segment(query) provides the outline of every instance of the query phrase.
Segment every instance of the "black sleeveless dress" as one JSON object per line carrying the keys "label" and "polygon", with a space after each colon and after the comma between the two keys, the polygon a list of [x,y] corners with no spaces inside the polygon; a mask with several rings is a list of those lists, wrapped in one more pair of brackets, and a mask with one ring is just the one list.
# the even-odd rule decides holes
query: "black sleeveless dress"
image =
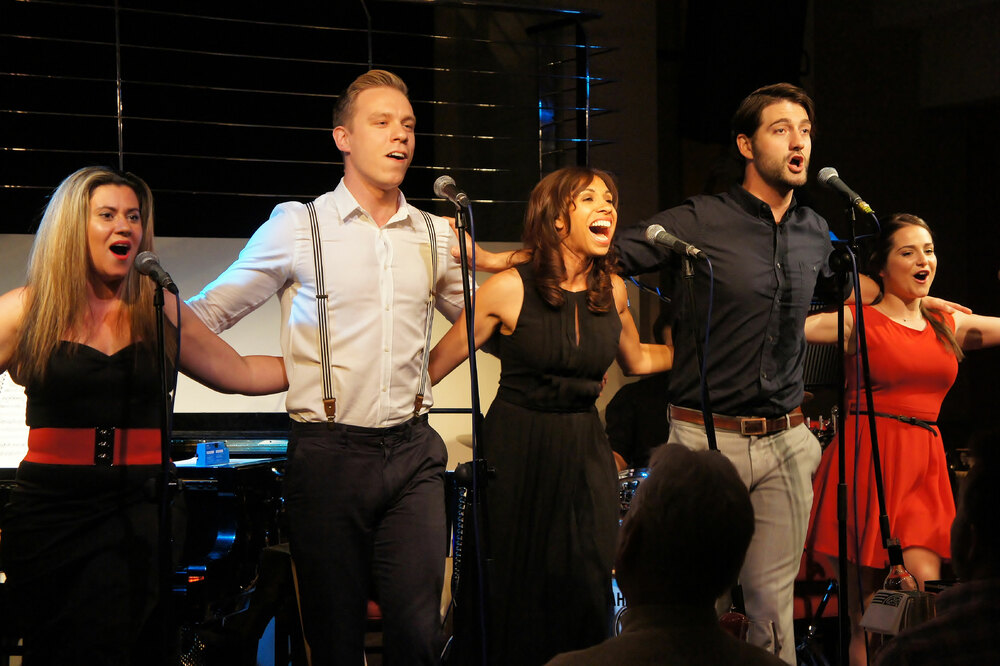
{"label": "black sleeveless dress", "polygon": [[[155,663],[156,654],[142,654],[158,642],[149,621],[155,607],[158,585],[157,553],[158,505],[153,485],[159,465],[100,467],[22,462],[17,471],[17,484],[0,516],[0,564],[7,575],[7,585],[24,631],[26,648],[39,664],[104,664]],[[85,345],[63,341],[49,360],[45,382],[26,385],[27,404],[26,421],[30,427],[67,428],[108,427],[131,428],[158,428],[158,375],[153,357],[134,344],[110,356]],[[179,515],[173,524],[179,529]]]}
{"label": "black sleeveless dress", "polygon": [[615,309],[598,315],[587,309],[587,292],[564,292],[565,304],[557,309],[542,300],[534,285],[532,266],[517,267],[524,284],[524,300],[513,335],[497,334],[501,367],[500,388],[484,421],[484,453],[497,472],[487,489],[488,531],[493,562],[490,571],[490,663],[497,665],[539,665],[561,652],[587,647],[603,641],[609,634],[611,606],[611,574],[617,531],[617,475],[612,453],[594,404],[600,392],[603,376],[616,356],[622,324]]}

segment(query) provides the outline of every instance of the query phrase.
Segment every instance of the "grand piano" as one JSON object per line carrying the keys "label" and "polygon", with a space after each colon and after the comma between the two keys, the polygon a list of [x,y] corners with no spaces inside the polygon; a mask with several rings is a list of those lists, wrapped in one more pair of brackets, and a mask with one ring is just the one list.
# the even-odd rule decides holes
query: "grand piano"
{"label": "grand piano", "polygon": [[[295,607],[283,515],[282,482],[287,444],[288,416],[284,413],[175,413],[173,426],[172,457],[177,467],[186,506],[185,540],[175,582],[182,635],[183,661],[194,666],[228,663],[256,664],[257,642],[272,617],[291,629]],[[229,462],[217,465],[198,465],[198,444],[222,443],[227,448]],[[292,641],[292,652],[297,654],[296,641]]]}

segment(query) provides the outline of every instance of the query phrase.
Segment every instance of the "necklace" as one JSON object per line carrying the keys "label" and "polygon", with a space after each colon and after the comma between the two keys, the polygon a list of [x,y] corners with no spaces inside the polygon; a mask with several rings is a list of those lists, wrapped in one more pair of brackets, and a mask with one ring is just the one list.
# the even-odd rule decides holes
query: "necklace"
{"label": "necklace", "polygon": [[906,315],[900,314],[892,314],[883,310],[883,313],[888,317],[893,320],[903,324],[918,324],[922,321],[922,317],[907,313]]}

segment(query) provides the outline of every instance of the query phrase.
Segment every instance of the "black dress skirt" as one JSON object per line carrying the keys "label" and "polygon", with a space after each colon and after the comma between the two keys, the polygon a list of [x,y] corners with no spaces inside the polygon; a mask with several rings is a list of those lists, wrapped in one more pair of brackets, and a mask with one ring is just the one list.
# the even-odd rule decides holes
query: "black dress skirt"
{"label": "black dress skirt", "polygon": [[492,556],[489,571],[489,651],[491,664],[542,664],[560,652],[584,648],[601,642],[609,635],[611,606],[611,575],[617,530],[617,474],[611,450],[594,404],[601,390],[603,376],[616,356],[622,324],[615,309],[598,315],[587,309],[587,292],[564,292],[565,302],[559,309],[548,305],[535,289],[530,265],[518,268],[525,286],[524,302],[513,335],[499,335],[498,348],[502,366],[499,391],[486,416],[483,435],[486,457],[497,471],[487,490],[489,548]]}

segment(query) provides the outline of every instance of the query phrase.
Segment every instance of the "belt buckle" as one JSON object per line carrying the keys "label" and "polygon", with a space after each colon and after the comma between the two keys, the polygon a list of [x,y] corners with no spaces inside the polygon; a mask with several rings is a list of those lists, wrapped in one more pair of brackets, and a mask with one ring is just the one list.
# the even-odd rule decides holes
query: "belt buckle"
{"label": "belt buckle", "polygon": [[94,465],[104,467],[109,467],[113,465],[114,454],[115,428],[96,427],[95,432],[94,457]]}
{"label": "belt buckle", "polygon": [[740,431],[742,436],[759,436],[767,434],[767,419],[763,417],[741,418],[740,425]]}

